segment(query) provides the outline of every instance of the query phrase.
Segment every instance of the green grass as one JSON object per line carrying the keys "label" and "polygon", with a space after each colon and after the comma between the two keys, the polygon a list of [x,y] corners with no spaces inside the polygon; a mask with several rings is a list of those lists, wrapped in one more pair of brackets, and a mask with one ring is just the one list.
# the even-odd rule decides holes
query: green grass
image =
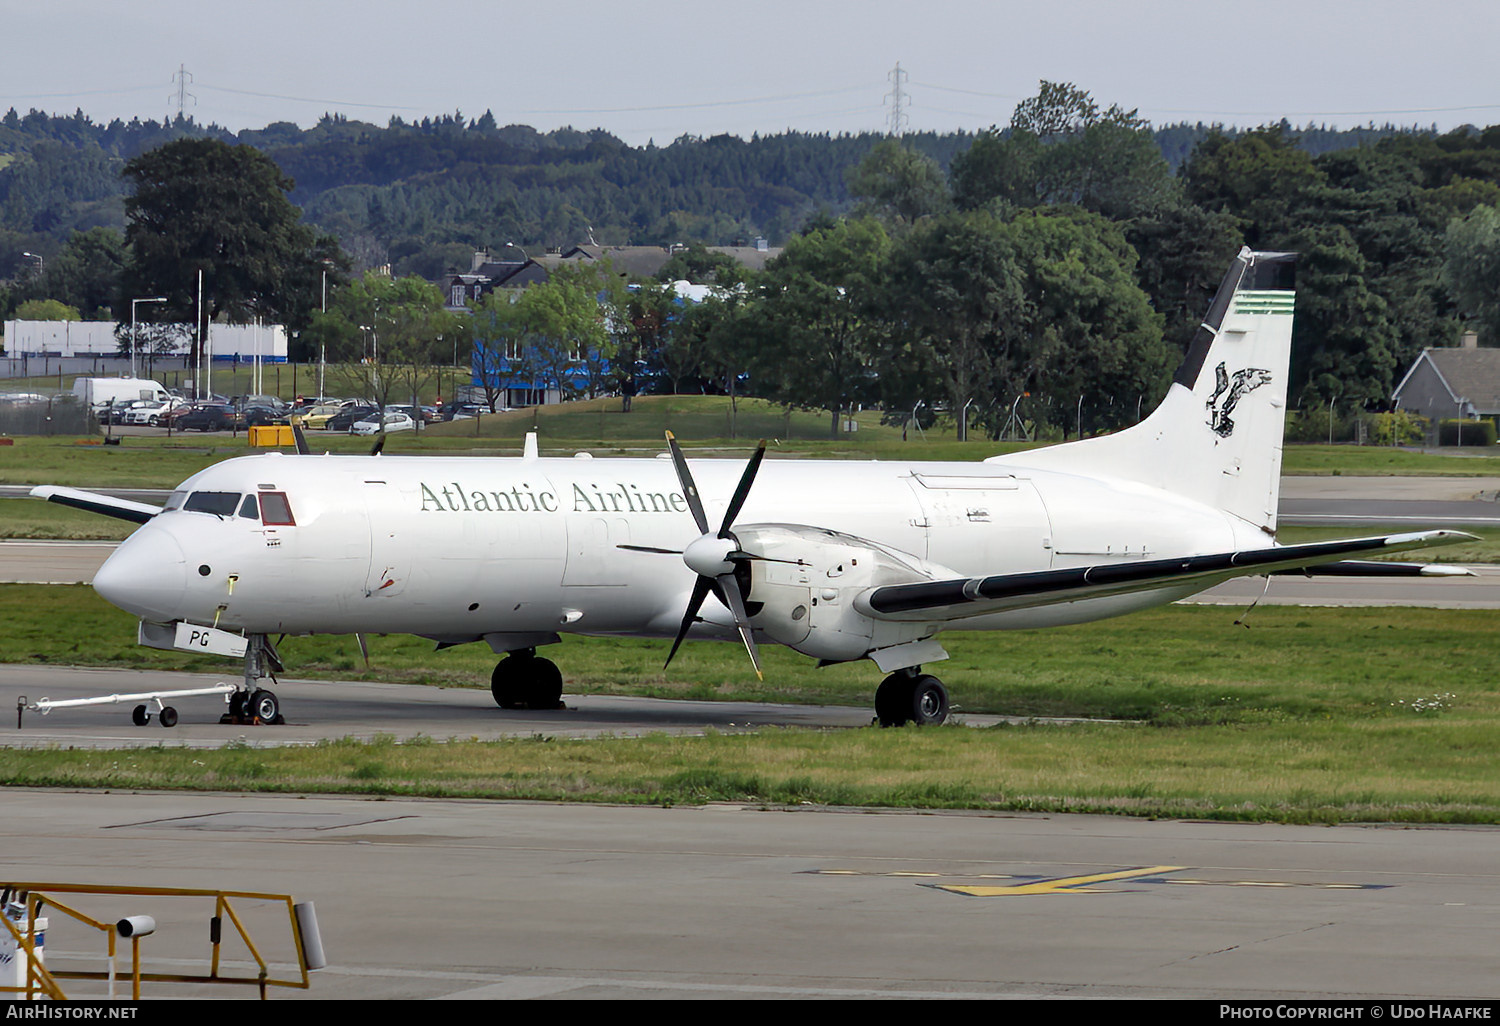
{"label": "green grass", "polygon": [[665,804],[727,802],[1102,813],[1284,822],[1492,823],[1500,812],[1500,784],[1485,725],[1447,720],[1361,724],[1300,724],[1243,732],[1092,725],[837,731],[779,730],[752,735],[559,741],[544,737],[496,742],[413,743],[336,741],[315,746],[270,750],[231,746],[215,751],[160,748],[121,752],[0,750],[0,780],[11,786],[89,787],[334,793]]}
{"label": "green grass", "polygon": [[[952,658],[939,669],[959,708],[1027,717],[1095,716],[1129,723],[913,731],[769,731],[752,737],[426,744],[334,742],[311,749],[113,752],[0,750],[0,783],[22,785],[318,791],[665,803],[715,800],[1094,812],[1301,821],[1500,822],[1500,770],[1492,743],[1500,724],[1500,692],[1491,684],[1500,623],[1487,611],[1259,608],[1246,631],[1221,607],[1171,607],[1114,621],[1039,632],[943,635]],[[639,399],[632,415],[613,412],[613,401],[515,413],[391,439],[386,451],[494,455],[517,454],[523,432],[536,423],[546,454],[655,452],[668,429],[711,450],[745,454],[760,435],[776,440],[774,454],[858,458],[978,459],[1007,447],[934,433],[907,441],[865,416],[859,432],[828,442],[822,414],[793,414],[789,439],[785,410],[745,401],[732,440],[722,399]],[[879,675],[869,664],[821,668],[785,649],[767,650],[767,684],[757,683],[737,645],[693,644],[663,672],[664,644],[571,638],[549,653],[563,669],[569,692],[870,705]],[[0,586],[0,661],[208,671],[211,659],[136,646],[134,620],[80,587]],[[167,488],[212,462],[250,451],[243,441],[128,438],[122,446],[77,445],[73,439],[21,439],[0,449],[0,482]],[[483,686],[495,658],[481,645],[434,652],[427,641],[372,637],[372,667],[366,671],[353,638],[288,638],[281,647],[293,676]],[[1490,457],[1305,445],[1286,450],[1287,473],[1488,475],[1500,470]],[[128,526],[28,500],[0,501],[0,536],[113,537]],[[1484,531],[1480,542],[1433,553],[1445,562],[1500,562],[1500,533]],[[368,452],[368,441],[312,433],[317,450]],[[1345,528],[1287,528],[1283,542],[1349,535]]]}
{"label": "green grass", "polygon": [[[537,429],[543,455],[569,455],[584,450],[603,456],[662,452],[665,432],[671,429],[685,446],[717,454],[749,454],[759,437],[770,440],[772,457],[938,460],[973,460],[1032,447],[1025,443],[999,443],[977,438],[958,443],[950,430],[935,430],[903,440],[899,429],[880,425],[877,413],[860,413],[860,429],[831,441],[823,413],[788,411],[761,400],[740,400],[731,438],[727,398],[685,396],[637,398],[632,414],[620,413],[618,399],[594,400],[504,413],[390,436],[384,450],[389,453],[501,456],[518,455],[526,432]],[[201,469],[223,459],[254,452],[243,435],[235,439],[163,434],[125,437],[120,445],[101,446],[98,439],[20,437],[0,449],[0,484],[56,484],[83,487],[170,488]],[[1466,449],[1461,454],[1417,452],[1370,447],[1312,445],[1287,447],[1282,468],[1286,474],[1500,476],[1500,454]],[[307,435],[315,452],[368,453],[371,440],[314,430]]]}
{"label": "green grass", "polygon": [[[1461,686],[1500,715],[1500,702],[1481,684],[1490,675],[1500,624],[1491,612],[1418,609],[1310,609],[1263,606],[1250,615],[1250,629],[1234,625],[1239,611],[1216,606],[1174,606],[1093,624],[1039,631],[945,633],[941,639],[953,657],[938,670],[962,709],[1022,716],[1085,716],[1133,719],[1162,724],[1242,724],[1293,717],[1388,715],[1394,703]],[[658,641],[571,638],[547,652],[562,668],[569,692],[663,697],[870,705],[880,675],[870,663],[817,668],[812,661],[778,646],[765,650],[766,683],[758,682],[739,646],[704,642],[686,645],[666,672],[661,669],[667,645]],[[0,663],[42,663],[177,670],[234,669],[237,662],[137,646],[134,618],[106,604],[87,586],[0,585]],[[431,643],[405,634],[370,638],[371,666],[367,671],[352,636],[288,637],[279,647],[294,677],[391,681],[453,686],[486,686],[495,658],[483,644],[434,651]]]}
{"label": "green grass", "polygon": [[0,498],[0,539],[121,540],[134,530],[136,525],[123,521],[29,498]]}
{"label": "green grass", "polygon": [[[1234,625],[1235,612],[1209,607],[1172,607],[1098,624],[1033,632],[943,635],[953,659],[938,668],[959,707],[1026,717],[1084,716],[1129,722],[939,730],[763,731],[753,736],[411,744],[336,742],[311,749],[113,752],[0,750],[0,784],[312,791],[668,803],[712,800],[1098,812],[1296,821],[1500,822],[1500,760],[1492,741],[1500,725],[1500,694],[1491,672],[1500,626],[1492,613],[1417,609],[1257,609],[1248,628]],[[810,661],[779,648],[766,651],[767,684],[758,684],[737,645],[687,645],[668,672],[661,671],[662,643],[571,639],[547,653],[563,667],[568,692],[870,704],[879,673],[866,664],[817,670]],[[132,621],[80,587],[0,586],[0,662],[48,662],[209,670],[213,659],[135,647]],[[437,652],[415,638],[372,638],[372,669],[365,671],[352,638],[287,638],[281,649],[293,676],[473,684],[484,682],[495,658],[479,645]]]}

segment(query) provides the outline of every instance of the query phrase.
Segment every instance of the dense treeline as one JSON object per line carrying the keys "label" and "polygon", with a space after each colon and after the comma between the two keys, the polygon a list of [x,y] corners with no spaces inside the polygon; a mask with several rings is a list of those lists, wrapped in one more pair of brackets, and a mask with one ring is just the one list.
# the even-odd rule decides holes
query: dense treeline
{"label": "dense treeline", "polygon": [[[121,270],[133,260],[125,244],[126,167],[170,141],[193,140],[253,148],[277,165],[317,244],[299,240],[301,297],[284,302],[305,321],[336,241],[355,269],[390,264],[397,277],[464,267],[473,249],[513,242],[531,250],[580,242],[733,244],[764,235],[788,252],[721,313],[678,318],[693,330],[662,334],[660,376],[679,386],[735,388],[740,381],[789,402],[832,410],[862,402],[966,408],[994,431],[1016,399],[1032,391],[1032,422],[1086,430],[1117,425],[1152,398],[1239,245],[1303,253],[1291,397],[1294,402],[1379,405],[1423,346],[1451,344],[1463,326],[1478,326],[1486,343],[1499,339],[1500,127],[1447,132],[1374,126],[1346,131],[1282,124],[1246,131],[1191,124],[1154,128],[1069,86],[1046,82],[1002,130],[887,139],[879,134],[680,138],[662,146],[629,147],[602,130],[548,132],[457,114],[379,127],[330,115],[308,129],[285,123],[237,134],[184,119],[94,125],[85,115],[7,114],[0,121],[0,272],[3,313],[28,300],[59,300],[93,316],[117,305]],[[752,335],[773,358],[745,356]]]}
{"label": "dense treeline", "polygon": [[[589,237],[612,244],[737,243],[764,236],[781,245],[818,209],[845,210],[850,202],[845,175],[883,138],[879,134],[683,137],[662,146],[629,147],[602,130],[538,132],[526,126],[498,126],[490,113],[472,120],[457,114],[411,122],[394,119],[385,128],[330,115],[306,130],[285,122],[236,134],[186,118],[95,124],[80,111],[68,116],[10,111],[0,121],[0,276],[13,276],[24,251],[50,255],[74,231],[103,226],[123,230],[123,199],[128,189],[118,174],[126,161],[175,138],[211,138],[254,146],[269,155],[297,185],[291,196],[314,226],[333,233],[366,265],[391,263],[397,273],[437,275],[455,263],[462,250],[512,241],[529,248],[574,244]],[[1153,136],[1169,167],[1176,168],[1213,129],[1201,124],[1158,128]],[[1299,146],[1315,154],[1398,133],[1393,127],[1335,132],[1310,127],[1299,133]],[[963,133],[907,135],[906,144],[946,168],[976,137]]]}

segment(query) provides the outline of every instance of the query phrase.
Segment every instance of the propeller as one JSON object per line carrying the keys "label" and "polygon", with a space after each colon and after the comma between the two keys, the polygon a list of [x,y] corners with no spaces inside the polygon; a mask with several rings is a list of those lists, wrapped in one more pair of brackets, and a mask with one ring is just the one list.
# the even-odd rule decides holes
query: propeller
{"label": "propeller", "polygon": [[731,612],[738,632],[759,679],[765,679],[746,610],[744,592],[736,572],[736,562],[756,558],[742,550],[731,529],[747,497],[765,453],[766,443],[763,439],[746,466],[717,533],[711,533],[702,502],[687,462],[673,434],[667,430],[666,436],[675,470],[700,536],[687,545],[681,554],[685,564],[698,575],[683,619],[664,666],[669,664],[694,623],[708,594],[714,593]]}

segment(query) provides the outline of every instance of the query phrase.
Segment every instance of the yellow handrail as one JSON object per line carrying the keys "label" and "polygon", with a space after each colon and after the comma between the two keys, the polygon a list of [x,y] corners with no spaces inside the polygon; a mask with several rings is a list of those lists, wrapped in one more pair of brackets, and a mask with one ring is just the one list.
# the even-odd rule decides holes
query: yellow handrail
{"label": "yellow handrail", "polygon": [[[102,921],[58,899],[57,895],[95,895],[153,897],[213,897],[215,911],[210,921],[210,966],[208,975],[153,973],[141,971],[141,934],[131,934],[132,999],[139,999],[141,982],[204,983],[258,986],[261,998],[266,999],[268,986],[310,989],[307,941],[291,895],[215,889],[120,886],[48,882],[0,881],[4,899],[22,902],[25,913],[19,924],[1,910],[0,919],[28,962],[23,986],[0,986],[0,995],[23,995],[28,999],[43,996],[58,1000],[67,1000],[57,980],[68,979],[108,981],[112,997],[115,980],[114,964],[121,923]],[[49,970],[38,958],[36,948],[36,925],[45,907],[105,934],[109,971]],[[283,903],[286,909],[297,956],[298,976],[292,979],[275,978],[231,899]],[[254,977],[220,975],[222,923],[226,916],[259,970]]]}

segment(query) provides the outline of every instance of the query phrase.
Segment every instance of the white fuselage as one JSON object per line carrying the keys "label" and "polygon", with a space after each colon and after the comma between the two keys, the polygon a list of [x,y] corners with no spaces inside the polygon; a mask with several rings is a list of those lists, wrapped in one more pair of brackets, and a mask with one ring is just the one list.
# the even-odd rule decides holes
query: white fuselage
{"label": "white fuselage", "polygon": [[[137,530],[102,568],[94,584],[108,600],[150,621],[185,621],[254,633],[409,633],[454,642],[486,638],[503,651],[505,639],[565,633],[670,637],[676,632],[696,577],[677,555],[620,548],[625,545],[680,551],[699,535],[669,459],[288,456],[270,454],[228,460],[196,475],[181,486],[167,509]],[[781,524],[821,526],[875,542],[961,576],[1021,572],[1204,553],[1270,543],[1262,532],[1217,509],[1141,484],[1001,464],[772,460],[765,462],[736,525]],[[1179,587],[981,616],[944,625],[972,629],[1025,628],[1091,620],[1167,602],[1198,589]],[[744,466],[737,460],[693,460],[692,468],[711,523],[718,524]],[[273,509],[269,496],[285,495],[291,519],[173,509],[198,493],[262,497],[255,512]],[[693,636],[733,637],[728,611],[711,599]]]}

